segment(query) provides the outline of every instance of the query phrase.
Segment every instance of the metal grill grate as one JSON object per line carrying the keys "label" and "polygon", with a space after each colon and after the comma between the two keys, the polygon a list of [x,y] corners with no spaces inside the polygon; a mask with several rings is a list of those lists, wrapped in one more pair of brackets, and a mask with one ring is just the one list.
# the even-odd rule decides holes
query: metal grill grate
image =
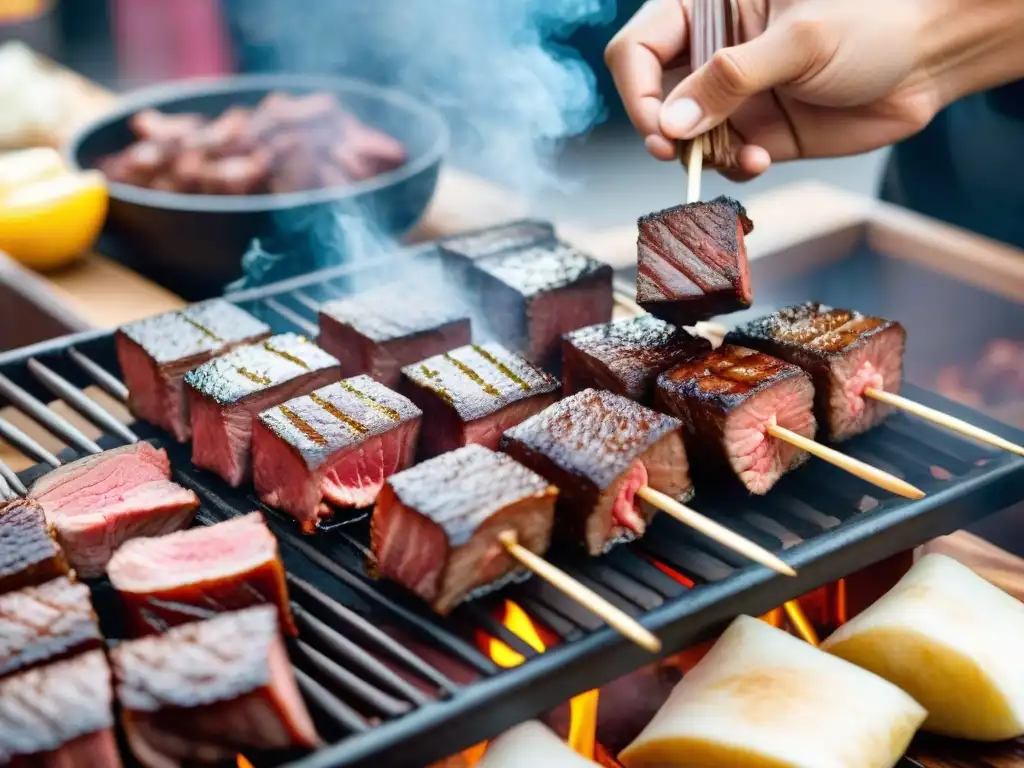
{"label": "metal grill grate", "polygon": [[[50,468],[89,452],[140,439],[157,441],[170,453],[176,481],[196,491],[201,498],[200,525],[261,508],[280,541],[301,636],[290,648],[299,684],[328,746],[311,755],[265,755],[249,757],[256,765],[287,763],[305,768],[378,764],[420,766],[466,747],[654,660],[538,579],[512,585],[457,609],[452,616],[442,620],[392,584],[374,582],[364,574],[367,515],[337,520],[313,537],[303,536],[291,519],[261,504],[251,489],[231,489],[214,476],[191,467],[188,450],[145,424],[123,424],[126,392],[118,377],[111,333],[85,333],[0,356],[0,405],[12,408],[0,412],[0,437],[38,465],[19,474],[0,461],[0,495],[11,498]],[[568,551],[551,554],[565,569],[661,636],[666,656],[714,634],[739,612],[759,615],[789,599],[1001,509],[1024,497],[1024,459],[996,453],[924,424],[895,416],[889,423],[844,446],[853,455],[879,465],[923,488],[930,495],[918,503],[891,498],[823,463],[813,462],[787,477],[765,499],[701,489],[695,503],[700,510],[772,550],[784,550],[800,577],[787,579],[750,563],[662,515],[644,539],[593,560]],[[353,270],[339,269],[237,296],[238,303],[280,331],[315,334],[317,302],[351,293]],[[539,655],[493,617],[507,596],[563,641]],[[480,637],[496,637],[528,660],[504,671],[479,650]],[[1004,433],[1010,430],[926,392],[913,390],[910,396]],[[109,636],[119,634],[109,583],[93,589]],[[54,439],[44,446],[13,421],[29,418]],[[689,589],[654,565],[661,563],[695,582]]]}

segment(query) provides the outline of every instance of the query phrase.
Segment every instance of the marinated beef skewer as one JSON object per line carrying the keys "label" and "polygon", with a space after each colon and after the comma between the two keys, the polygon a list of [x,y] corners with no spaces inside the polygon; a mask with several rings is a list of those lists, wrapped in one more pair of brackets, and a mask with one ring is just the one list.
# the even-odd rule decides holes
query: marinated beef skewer
{"label": "marinated beef skewer", "polygon": [[388,478],[375,506],[371,527],[371,544],[379,576],[397,582],[430,604],[442,616],[476,592],[514,576],[518,562],[594,612],[639,645],[653,651],[660,650],[660,642],[640,624],[540,557],[550,546],[558,489],[539,475],[505,455],[473,443],[411,467]]}

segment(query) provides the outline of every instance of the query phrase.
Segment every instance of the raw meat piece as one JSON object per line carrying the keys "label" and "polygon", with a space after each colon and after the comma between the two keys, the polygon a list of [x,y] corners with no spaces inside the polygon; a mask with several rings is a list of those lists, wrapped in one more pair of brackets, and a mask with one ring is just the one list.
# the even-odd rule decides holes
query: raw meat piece
{"label": "raw meat piece", "polygon": [[261,413],[253,425],[254,481],[259,497],[269,505],[287,512],[311,532],[318,520],[331,514],[331,506],[360,508],[372,506],[386,478],[412,464],[415,456],[422,412],[409,399],[390,390],[367,376],[358,376],[329,386]]}
{"label": "raw meat piece", "polygon": [[120,768],[121,762],[115,740],[110,670],[102,650],[94,650],[72,658],[13,675],[0,681],[0,765],[17,768]]}
{"label": "raw meat piece", "polygon": [[275,749],[295,746],[314,747],[320,742],[300,694],[279,630],[277,612],[272,606],[259,606],[172,628],[166,634],[123,642],[110,652],[124,727],[132,753],[147,768],[176,768],[184,761],[234,760],[236,753],[256,749]]}
{"label": "raw meat piece", "polygon": [[496,344],[466,346],[403,368],[406,394],[424,411],[420,443],[420,457],[429,458],[473,442],[495,450],[504,431],[540,411],[555,401],[558,380],[535,367],[517,355]]}
{"label": "raw meat piece", "polygon": [[562,400],[503,434],[501,449],[560,489],[557,514],[557,533],[568,541],[585,547],[590,554],[599,554],[620,540],[642,536],[656,509],[634,495],[638,488],[646,485],[684,502],[693,495],[679,420],[656,412],[620,395],[589,389]]}
{"label": "raw meat piece", "polygon": [[549,547],[558,490],[541,477],[504,455],[476,445],[469,445],[412,467],[387,479],[372,516],[371,542],[380,576],[397,582],[430,604],[437,613],[446,614],[480,586],[489,585],[518,568],[498,540],[499,533],[511,529],[517,532],[519,543],[539,555]]}
{"label": "raw meat piece", "polygon": [[565,335],[562,340],[563,360],[563,390],[566,395],[589,388],[605,389],[641,402],[649,402],[658,374],[673,366],[711,351],[711,344],[707,339],[693,335],[650,315],[644,316],[583,328]]}
{"label": "raw meat piece", "polygon": [[610,321],[612,317],[612,268],[566,245],[554,243],[487,256],[474,261],[469,286],[482,313],[489,323],[487,335],[545,369],[557,372],[561,364],[560,340],[563,334],[590,325]]}
{"label": "raw meat piece", "polygon": [[892,413],[892,407],[863,396],[865,389],[873,387],[898,394],[902,380],[906,330],[897,322],[866,316],[853,310],[835,309],[815,301],[789,307],[749,323],[729,334],[727,341],[753,348],[800,366],[810,374],[814,382],[816,416],[830,440],[838,442],[864,432],[878,425]]}
{"label": "raw meat piece", "polygon": [[708,473],[732,474],[753,494],[765,494],[784,474],[807,460],[807,453],[766,434],[768,425],[773,423],[809,438],[814,438],[817,426],[813,411],[814,390],[810,377],[798,367],[756,351],[726,344],[701,359],[683,364],[659,375],[654,406],[681,419],[698,476]]}
{"label": "raw meat piece", "polygon": [[18,499],[0,508],[0,594],[30,586],[67,574],[68,566],[64,553],[60,548],[44,515],[42,507],[33,501]]}
{"label": "raw meat piece", "polygon": [[637,302],[653,314],[679,326],[690,325],[717,315],[745,309],[751,305],[752,295],[744,237],[752,232],[753,226],[743,207],[734,200],[723,196],[710,201],[681,205],[641,217],[638,222],[638,257]]}
{"label": "raw meat piece", "polygon": [[291,615],[286,579],[276,540],[257,511],[244,516],[208,526],[202,526],[164,536],[131,540],[118,550],[108,565],[108,577],[121,598],[129,624],[136,635],[164,632],[170,627],[269,602],[277,607],[284,631],[297,634]]}
{"label": "raw meat piece", "polygon": [[239,345],[251,343],[270,336],[271,328],[229,302],[217,299],[146,319],[123,327],[115,335],[117,353],[124,380],[129,392],[129,404],[135,415],[172,433],[179,442],[186,442],[191,434],[187,400],[184,396],[183,377],[187,371]]}
{"label": "raw meat piece", "polygon": [[251,438],[253,421],[257,413],[300,395],[306,394],[341,378],[340,366],[337,360],[301,336],[289,333],[275,336],[262,343],[238,348],[189,372],[185,377],[194,437],[192,460],[195,465],[216,472],[231,486],[236,487],[248,481],[251,475]]}
{"label": "raw meat piece", "polygon": [[139,536],[160,535],[185,527],[190,523],[199,504],[197,494],[170,481],[170,465],[166,452],[143,442],[92,455],[56,469],[40,478],[30,489],[30,496],[42,506],[46,519],[53,527],[71,565],[80,577],[89,578],[101,575],[115,549],[126,540]]}
{"label": "raw meat piece", "polygon": [[90,592],[87,586],[62,577],[43,584],[0,595],[0,677],[102,646],[103,640],[92,605]]}
{"label": "raw meat piece", "polygon": [[319,345],[340,361],[344,377],[366,374],[389,387],[398,386],[401,376],[401,368],[432,356],[446,352],[471,342],[470,320],[465,311],[451,304],[445,305],[429,299],[414,301],[391,290],[369,292],[352,298],[329,302],[321,307]]}

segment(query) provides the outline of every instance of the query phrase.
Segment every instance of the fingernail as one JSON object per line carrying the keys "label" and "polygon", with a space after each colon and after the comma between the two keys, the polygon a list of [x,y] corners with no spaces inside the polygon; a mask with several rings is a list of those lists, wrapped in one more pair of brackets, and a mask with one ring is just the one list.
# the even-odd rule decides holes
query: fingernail
{"label": "fingernail", "polygon": [[684,139],[691,138],[690,132],[696,127],[703,117],[703,111],[697,102],[689,98],[684,98],[666,105],[663,108],[660,120],[662,129],[668,134],[675,138]]}

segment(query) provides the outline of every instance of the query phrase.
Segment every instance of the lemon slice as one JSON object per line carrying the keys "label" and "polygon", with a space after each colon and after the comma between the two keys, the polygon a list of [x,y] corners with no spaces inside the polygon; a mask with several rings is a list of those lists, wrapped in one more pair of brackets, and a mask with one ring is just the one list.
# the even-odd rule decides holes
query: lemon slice
{"label": "lemon slice", "polygon": [[38,181],[53,178],[69,172],[58,152],[51,148],[33,148],[0,155],[0,197],[19,187]]}
{"label": "lemon slice", "polygon": [[97,170],[78,174],[63,174],[13,188],[0,198],[0,249],[27,266],[42,271],[56,269],[68,264],[91,247],[101,231],[108,209],[108,196],[104,177]]}

